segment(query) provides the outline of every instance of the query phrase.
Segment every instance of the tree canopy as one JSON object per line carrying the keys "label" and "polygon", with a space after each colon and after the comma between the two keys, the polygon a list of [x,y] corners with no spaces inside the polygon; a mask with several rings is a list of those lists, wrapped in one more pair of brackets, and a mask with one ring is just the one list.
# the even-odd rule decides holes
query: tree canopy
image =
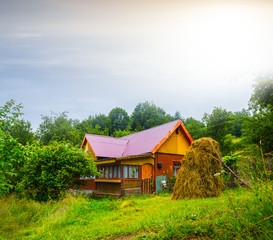
{"label": "tree canopy", "polygon": [[127,129],[128,129],[129,125],[129,116],[127,112],[124,109],[117,107],[113,109],[112,109],[109,114],[109,117],[111,121],[111,134],[119,130],[123,131]]}
{"label": "tree canopy", "polygon": [[153,103],[151,103],[147,101],[143,102],[145,103],[139,103],[135,108],[132,114],[131,119],[131,127],[133,131],[138,131],[150,128],[161,124],[166,123],[172,120],[167,116],[165,111],[162,108],[158,107]]}
{"label": "tree canopy", "polygon": [[257,79],[254,85],[254,90],[249,102],[249,108],[255,112],[259,111],[260,110],[271,109],[272,111],[273,105],[273,77],[271,76],[264,76]]}

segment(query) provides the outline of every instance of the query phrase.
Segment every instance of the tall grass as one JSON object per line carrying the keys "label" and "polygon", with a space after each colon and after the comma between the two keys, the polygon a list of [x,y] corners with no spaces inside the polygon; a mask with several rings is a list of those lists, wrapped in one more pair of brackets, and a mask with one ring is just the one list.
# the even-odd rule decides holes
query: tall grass
{"label": "tall grass", "polygon": [[96,199],[80,196],[69,196],[58,202],[39,203],[23,199],[21,200],[14,196],[0,200],[0,238],[5,239],[93,239],[108,238],[113,239],[123,236],[139,239],[180,239],[184,238],[221,239],[273,239],[273,210],[272,201],[267,184],[258,184],[253,191],[242,188],[224,191],[221,197],[217,198],[172,201],[170,194],[161,195],[125,197],[121,199],[112,199],[108,198]]}

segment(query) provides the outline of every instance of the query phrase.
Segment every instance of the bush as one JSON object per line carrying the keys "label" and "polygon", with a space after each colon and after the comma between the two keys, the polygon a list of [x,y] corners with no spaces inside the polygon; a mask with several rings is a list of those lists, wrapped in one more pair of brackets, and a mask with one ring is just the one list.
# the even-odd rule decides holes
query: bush
{"label": "bush", "polygon": [[77,188],[84,183],[78,179],[82,176],[87,176],[96,175],[96,168],[91,157],[84,152],[83,150],[72,147],[66,144],[54,143],[48,146],[30,146],[29,157],[24,165],[25,171],[24,186],[27,191],[27,195],[33,199],[40,201],[46,201],[50,199],[56,200],[60,198],[65,191],[73,187]]}
{"label": "bush", "polygon": [[23,165],[26,159],[26,154],[25,156],[26,150],[24,146],[23,146],[7,132],[3,133],[0,129],[0,194],[3,195],[10,193],[15,192],[20,190],[20,184],[22,180],[23,174]]}

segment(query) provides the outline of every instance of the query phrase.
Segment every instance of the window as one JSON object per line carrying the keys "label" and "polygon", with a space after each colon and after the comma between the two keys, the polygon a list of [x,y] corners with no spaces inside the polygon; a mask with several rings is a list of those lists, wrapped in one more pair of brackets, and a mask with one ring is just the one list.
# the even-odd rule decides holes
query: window
{"label": "window", "polygon": [[122,177],[127,178],[139,178],[139,166],[134,166],[130,165],[130,166],[125,165],[123,169],[124,169],[124,176]]}
{"label": "window", "polygon": [[117,166],[113,166],[113,178],[116,178],[117,176]]}
{"label": "window", "polygon": [[[119,178],[121,177],[120,166],[108,166],[110,167],[105,166],[103,167],[99,167],[97,168],[98,172],[100,172],[102,176],[98,178],[110,178],[108,179],[115,178]],[[127,177],[125,178],[128,178],[128,167],[127,170]]]}
{"label": "window", "polygon": [[139,178],[139,166],[133,166],[133,170],[134,178]]}
{"label": "window", "polygon": [[121,176],[121,171],[120,166],[117,166],[118,173],[117,174],[118,176],[116,177],[120,178]]}
{"label": "window", "polygon": [[133,178],[133,166],[129,166],[129,178]]}
{"label": "window", "polygon": [[124,166],[123,171],[124,169],[123,173],[124,171],[123,176],[124,178],[128,178],[128,166]]}
{"label": "window", "polygon": [[181,163],[179,162],[173,162],[173,176],[176,177],[179,169],[180,169],[181,165]]}
{"label": "window", "polygon": [[109,169],[109,178],[112,178],[112,166],[110,166]]}
{"label": "window", "polygon": [[104,178],[108,178],[108,167],[104,167]]}

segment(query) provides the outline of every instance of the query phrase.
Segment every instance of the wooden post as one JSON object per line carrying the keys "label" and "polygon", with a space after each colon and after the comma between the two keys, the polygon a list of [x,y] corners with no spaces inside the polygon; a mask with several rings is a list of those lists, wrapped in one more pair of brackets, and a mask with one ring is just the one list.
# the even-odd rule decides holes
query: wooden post
{"label": "wooden post", "polygon": [[230,171],[232,175],[236,178],[244,185],[250,189],[253,190],[249,184],[238,176],[235,172],[234,174],[234,170],[233,172],[232,169],[231,169],[225,164],[220,155],[217,154],[218,158],[219,161]]}
{"label": "wooden post", "polygon": [[120,168],[121,183],[121,196],[124,196],[125,195],[124,190],[124,180],[123,169],[123,165],[121,165]]}

